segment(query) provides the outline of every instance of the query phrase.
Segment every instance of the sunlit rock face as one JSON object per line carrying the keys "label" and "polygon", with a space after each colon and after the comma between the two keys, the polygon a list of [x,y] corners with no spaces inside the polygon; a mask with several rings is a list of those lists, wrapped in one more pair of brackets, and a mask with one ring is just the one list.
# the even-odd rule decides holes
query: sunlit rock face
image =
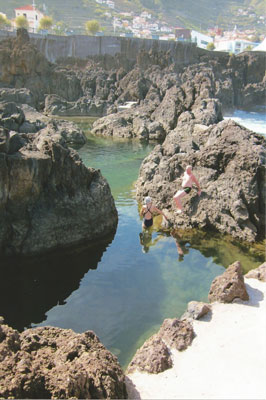
{"label": "sunlit rock face", "polygon": [[27,330],[20,334],[15,330],[4,324],[0,316],[0,373],[1,379],[0,396],[4,398],[87,398],[117,398],[122,399],[127,398],[124,374],[115,356],[110,353],[101,343],[96,335],[91,330],[80,334],[71,331],[53,327],[44,327]]}
{"label": "sunlit rock face", "polygon": [[108,183],[102,176],[99,170],[85,167],[78,155],[75,151],[69,148],[63,135],[57,132],[57,126],[52,123],[37,133],[31,134],[18,135],[16,146],[11,147],[11,134],[3,127],[0,133],[0,212],[1,216],[0,239],[0,248],[2,253],[8,255],[38,253],[104,237],[116,229],[118,217],[114,202]]}
{"label": "sunlit rock face", "polygon": [[171,220],[179,227],[188,228],[200,227],[206,229],[211,229],[229,234],[236,238],[252,242],[262,236],[265,230],[265,167],[266,141],[262,136],[249,131],[231,120],[227,120],[205,128],[197,124],[189,123],[182,124],[168,134],[163,144],[156,146],[147,158],[142,163],[136,185],[137,191],[137,198],[141,200],[148,195],[152,196],[158,205],[171,211],[175,211],[173,196],[181,187],[181,177],[187,165],[192,165],[194,173],[200,182],[202,193],[199,198],[196,189],[182,199],[184,206],[184,213],[180,215],[172,214]]}

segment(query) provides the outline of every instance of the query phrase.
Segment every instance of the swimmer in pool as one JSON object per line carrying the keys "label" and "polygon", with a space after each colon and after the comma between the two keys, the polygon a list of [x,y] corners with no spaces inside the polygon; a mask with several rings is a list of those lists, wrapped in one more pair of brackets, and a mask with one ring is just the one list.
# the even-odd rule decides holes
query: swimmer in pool
{"label": "swimmer in pool", "polygon": [[158,213],[162,215],[167,221],[167,218],[165,214],[159,209],[153,205],[152,200],[150,196],[146,196],[148,197],[145,197],[145,203],[142,207],[140,214],[144,217],[143,222],[143,228],[146,229],[150,228],[153,224],[153,213]]}

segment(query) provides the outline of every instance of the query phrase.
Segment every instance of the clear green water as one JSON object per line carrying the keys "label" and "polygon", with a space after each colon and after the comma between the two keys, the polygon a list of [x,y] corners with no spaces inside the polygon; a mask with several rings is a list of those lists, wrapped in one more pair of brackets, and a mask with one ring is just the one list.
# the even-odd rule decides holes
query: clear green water
{"label": "clear green water", "polygon": [[81,280],[79,287],[66,298],[63,304],[54,307],[46,313],[46,319],[40,325],[53,325],[72,329],[78,332],[93,330],[108,349],[117,355],[122,366],[126,367],[138,347],[151,335],[156,332],[165,318],[181,317],[188,302],[192,300],[207,301],[208,292],[213,279],[224,271],[225,267],[240,258],[246,270],[259,265],[262,259],[255,250],[251,255],[247,250],[245,254],[237,245],[218,236],[195,233],[192,238],[182,238],[181,244],[185,254],[182,260],[179,259],[175,241],[169,232],[160,231],[160,216],[156,220],[152,238],[146,238],[145,252],[140,242],[141,222],[138,212],[138,206],[135,200],[133,183],[137,178],[140,165],[143,159],[151,150],[153,145],[142,144],[137,141],[122,141],[88,136],[88,143],[78,151],[85,164],[100,169],[110,184],[119,214],[118,228],[114,238],[103,254],[96,269],[88,271]]}
{"label": "clear green water", "polygon": [[[38,259],[28,262],[12,264],[5,268],[0,281],[0,313],[12,327],[22,330],[26,327],[49,325],[72,329],[77,332],[93,330],[108,349],[117,355],[122,367],[126,366],[136,351],[150,335],[156,332],[165,318],[181,317],[190,300],[206,301],[212,280],[234,261],[240,260],[245,272],[260,265],[264,260],[264,247],[261,243],[255,248],[242,245],[222,236],[196,231],[182,236],[180,243],[184,252],[183,259],[178,256],[176,243],[170,233],[162,231],[160,217],[156,218],[151,238],[145,237],[144,246],[140,243],[141,221],[138,212],[138,206],[134,198],[134,186],[142,160],[151,150],[153,145],[142,144],[137,141],[122,141],[88,136],[88,143],[78,150],[85,164],[100,169],[110,184],[119,214],[119,222],[115,236],[93,246],[71,252]],[[86,128],[87,122],[78,121]]]}

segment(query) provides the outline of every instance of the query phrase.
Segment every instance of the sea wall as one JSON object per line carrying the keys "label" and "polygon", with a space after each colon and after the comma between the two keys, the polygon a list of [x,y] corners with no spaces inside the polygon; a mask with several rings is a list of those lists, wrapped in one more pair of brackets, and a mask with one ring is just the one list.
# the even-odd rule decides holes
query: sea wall
{"label": "sea wall", "polygon": [[[76,35],[68,36],[48,35],[29,33],[30,39],[41,53],[52,63],[56,62],[58,59],[68,57],[83,59],[93,56],[101,56],[108,55],[113,56],[119,53],[131,61],[136,59],[138,53],[142,50],[148,51],[152,49],[154,50],[166,52],[168,51],[170,56],[181,64],[189,64],[198,61],[199,56],[205,53],[210,55],[210,52],[197,48],[194,43],[186,43],[171,41],[163,41],[151,39],[129,38],[110,36],[98,36]],[[0,41],[10,37],[16,36],[16,32],[11,32],[0,30]],[[212,52],[213,57],[218,56],[221,52]]]}

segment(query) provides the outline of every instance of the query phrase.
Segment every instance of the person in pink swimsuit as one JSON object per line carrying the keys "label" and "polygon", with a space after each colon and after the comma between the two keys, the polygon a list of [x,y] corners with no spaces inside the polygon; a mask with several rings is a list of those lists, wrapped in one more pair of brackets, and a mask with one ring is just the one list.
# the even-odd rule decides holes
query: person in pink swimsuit
{"label": "person in pink swimsuit", "polygon": [[198,181],[192,172],[192,168],[190,165],[186,167],[184,174],[182,178],[182,189],[176,192],[176,193],[173,198],[177,207],[178,210],[175,212],[179,214],[183,212],[183,208],[182,205],[181,200],[186,194],[190,193],[193,184],[195,183],[198,189],[198,194],[200,197],[201,193],[201,189]]}

